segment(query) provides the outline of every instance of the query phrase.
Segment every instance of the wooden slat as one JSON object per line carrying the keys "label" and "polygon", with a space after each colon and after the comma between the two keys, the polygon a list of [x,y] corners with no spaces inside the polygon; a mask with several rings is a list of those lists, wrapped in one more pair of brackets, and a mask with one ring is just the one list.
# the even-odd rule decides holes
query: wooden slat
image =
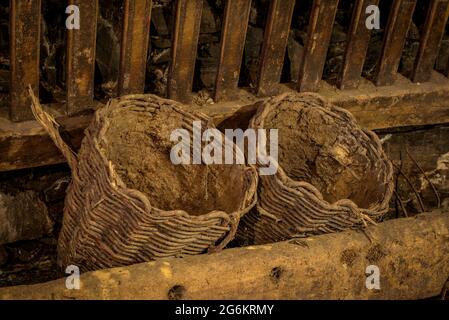
{"label": "wooden slat", "polygon": [[413,14],[416,4],[416,0],[397,0],[393,2],[384,36],[383,46],[374,81],[376,85],[381,86],[390,85],[394,83],[395,78],[399,65],[406,38],[412,19]]}
{"label": "wooden slat", "polygon": [[318,89],[318,85],[322,77],[324,67],[329,44],[331,36],[335,17],[339,0],[314,0],[309,23],[307,39],[300,68],[300,72],[298,84],[299,89],[301,92],[308,91],[315,91]]}
{"label": "wooden slat", "polygon": [[412,76],[413,82],[425,82],[429,80],[438,54],[440,44],[443,37],[448,16],[449,0],[432,0],[429,5],[428,13],[420,41],[420,45]]}
{"label": "wooden slat", "polygon": [[[364,86],[356,90],[346,91],[336,90],[331,86],[323,86],[319,93],[324,97],[328,98],[330,103],[345,109],[352,113],[361,127],[368,129],[381,129],[385,132],[395,132],[401,127],[410,127],[449,124],[449,79],[442,75],[434,72],[431,81],[419,85],[406,81],[391,87],[380,87],[375,90],[370,86]],[[30,121],[23,123],[14,123],[0,116],[0,172],[61,163],[65,161],[44,129],[35,121]],[[196,110],[209,115],[217,127],[221,129],[232,128],[246,128],[250,119],[254,116],[259,102],[263,99],[250,95],[241,100],[204,105]],[[77,150],[84,136],[84,130],[91,121],[92,115],[90,109],[78,116],[64,116],[56,119],[64,129],[66,141],[70,141],[70,145]],[[64,110],[64,104],[45,106],[45,110],[56,110]],[[285,90],[291,92],[291,88],[284,86]],[[449,136],[449,127],[444,133]],[[447,147],[440,150],[447,152]],[[100,108],[104,105],[100,104],[96,108]]]}
{"label": "wooden slat", "polygon": [[69,29],[67,35],[67,71],[66,84],[67,114],[73,114],[81,110],[89,108],[93,104],[94,86],[95,55],[98,9],[98,0],[70,0],[69,4],[78,6],[80,13],[80,29]]}
{"label": "wooden slat", "polygon": [[264,40],[262,50],[262,56],[260,64],[260,70],[258,82],[258,95],[269,95],[277,93],[276,86],[280,81],[285,54],[286,47],[288,42],[290,27],[295,4],[295,0],[271,0],[270,6],[264,34]]}
{"label": "wooden slat", "polygon": [[20,121],[29,120],[34,118],[30,107],[31,102],[28,93],[27,88],[30,84],[37,95],[39,91],[39,73],[40,29],[41,0],[30,0],[26,1],[20,0],[11,0],[10,15],[10,55],[11,59],[10,66],[11,79],[10,90],[10,118],[14,121]]}
{"label": "wooden slat", "polygon": [[125,0],[124,13],[123,31],[121,47],[120,74],[119,73],[118,89],[119,95],[144,92],[145,83],[146,65],[148,50],[150,27],[150,23],[152,0]]}
{"label": "wooden slat", "polygon": [[236,90],[238,86],[242,58],[245,42],[251,4],[251,0],[226,0],[221,39],[221,45],[215,92],[215,102],[224,99],[230,99],[232,95]]}
{"label": "wooden slat", "polygon": [[338,80],[338,87],[341,89],[353,89],[358,87],[361,77],[363,67],[365,60],[370,38],[370,31],[366,27],[366,8],[371,5],[378,5],[379,0],[357,0],[354,6],[351,23],[348,34],[348,38],[342,70]]}
{"label": "wooden slat", "polygon": [[169,74],[168,97],[172,99],[186,103],[190,102],[192,89],[196,58],[203,0],[177,0],[176,3],[174,28],[172,40],[171,61]]}

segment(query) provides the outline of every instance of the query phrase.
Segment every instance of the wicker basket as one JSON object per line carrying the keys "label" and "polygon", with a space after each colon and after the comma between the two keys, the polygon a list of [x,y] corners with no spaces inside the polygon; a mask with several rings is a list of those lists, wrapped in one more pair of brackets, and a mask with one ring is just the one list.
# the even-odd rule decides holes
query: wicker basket
{"label": "wicker basket", "polygon": [[126,265],[164,257],[199,254],[209,250],[220,250],[234,237],[240,218],[256,204],[257,173],[255,167],[242,165],[173,165],[170,160],[170,149],[174,143],[170,141],[170,133],[173,129],[182,128],[192,132],[192,121],[201,121],[203,129],[213,127],[209,119],[200,113],[189,112],[181,104],[152,95],[129,95],[109,102],[106,106],[98,110],[86,132],[79,154],[75,154],[64,142],[58,132],[58,126],[54,119],[42,110],[38,102],[34,97],[32,108],[36,118],[45,128],[66,158],[72,170],[72,179],[65,202],[63,223],[58,245],[58,264],[64,268],[71,264],[79,266],[84,271]]}
{"label": "wicker basket", "polygon": [[393,168],[382,148],[381,142],[373,132],[361,129],[351,114],[345,110],[331,105],[316,94],[286,94],[261,102],[257,112],[250,122],[250,128],[278,129],[279,139],[279,150],[278,169],[275,175],[260,176],[259,180],[257,210],[253,210],[241,220],[237,238],[247,244],[260,244],[286,240],[292,238],[341,231],[347,229],[360,228],[380,220],[387,211],[393,191]]}

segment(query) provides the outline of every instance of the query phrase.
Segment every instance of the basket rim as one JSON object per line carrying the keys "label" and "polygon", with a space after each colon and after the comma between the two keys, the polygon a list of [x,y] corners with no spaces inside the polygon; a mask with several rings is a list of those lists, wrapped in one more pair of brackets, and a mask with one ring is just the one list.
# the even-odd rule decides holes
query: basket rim
{"label": "basket rim", "polygon": [[[108,116],[117,109],[126,108],[126,104],[131,103],[130,108],[133,102],[139,102],[143,103],[155,100],[169,104],[173,110],[182,114],[190,114],[196,117],[200,120],[205,121],[209,128],[215,128],[210,118],[203,113],[195,110],[185,110],[186,106],[176,101],[160,97],[153,94],[132,94],[110,99],[106,105],[95,112],[95,116],[89,127],[96,126],[100,129],[96,135],[92,137],[95,149],[98,152],[108,169],[108,175],[114,185],[127,194],[130,193],[138,197],[145,206],[147,212],[157,211],[157,215],[162,217],[181,216],[197,221],[207,220],[213,218],[222,218],[228,223],[234,216],[239,219],[254,207],[257,202],[257,192],[258,176],[256,167],[254,165],[242,164],[232,164],[241,168],[245,175],[247,190],[242,196],[241,204],[241,208],[232,212],[228,212],[221,210],[213,210],[203,214],[197,215],[190,214],[188,211],[181,209],[166,210],[151,204],[151,200],[148,195],[144,192],[135,188],[127,186],[115,169],[112,163],[103,152],[100,142],[97,138],[103,136],[109,126],[107,122]],[[222,134],[222,138],[226,139],[226,135]],[[163,106],[158,105],[159,108]]]}
{"label": "basket rim", "polygon": [[[393,166],[384,151],[380,140],[374,132],[363,128],[359,128],[361,133],[365,135],[375,146],[375,150],[379,157],[386,165],[386,186],[382,201],[373,204],[366,208],[362,208],[350,199],[340,199],[332,203],[324,199],[323,195],[319,189],[310,183],[302,180],[295,180],[288,175],[278,161],[271,158],[271,161],[275,162],[277,166],[277,171],[274,177],[286,188],[294,194],[302,192],[306,192],[314,201],[319,202],[327,208],[332,210],[346,208],[367,215],[376,217],[385,213],[388,209],[390,200],[393,193],[394,185],[393,179],[394,175]],[[271,112],[281,103],[287,99],[297,99],[301,97],[310,97],[315,99],[323,105],[319,107],[332,113],[336,116],[340,113],[348,117],[350,121],[357,124],[355,117],[347,110],[332,104],[319,94],[311,92],[303,93],[296,93],[289,92],[260,101],[256,114],[252,118],[249,124],[249,128],[264,128],[264,123],[267,115]],[[259,179],[269,179],[273,176],[261,177]]]}

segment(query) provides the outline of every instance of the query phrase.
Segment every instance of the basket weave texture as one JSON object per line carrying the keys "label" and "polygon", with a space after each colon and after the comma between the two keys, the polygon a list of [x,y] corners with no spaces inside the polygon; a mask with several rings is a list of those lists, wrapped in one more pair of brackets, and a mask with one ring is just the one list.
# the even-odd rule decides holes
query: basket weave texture
{"label": "basket weave texture", "polygon": [[330,104],[320,96],[312,93],[294,94],[289,93],[263,101],[259,105],[256,115],[251,119],[249,127],[256,129],[278,129],[279,141],[279,151],[278,168],[275,175],[267,175],[259,177],[257,210],[253,210],[241,220],[237,238],[247,244],[262,244],[302,237],[365,227],[369,223],[375,223],[381,220],[387,211],[394,188],[393,177],[393,168],[382,148],[380,140],[373,132],[362,129],[358,126],[354,117],[348,111]]}
{"label": "basket weave texture", "polygon": [[203,128],[213,128],[211,121],[203,114],[189,111],[181,104],[152,95],[130,95],[112,100],[104,107],[96,111],[94,118],[86,130],[80,151],[77,155],[69,148],[59,134],[60,128],[54,119],[42,110],[37,99],[33,98],[33,111],[37,120],[43,125],[66,158],[72,170],[72,181],[67,191],[62,228],[58,243],[58,264],[63,268],[69,265],[76,265],[84,271],[127,265],[165,257],[199,254],[208,250],[215,251],[224,248],[234,237],[240,218],[255,205],[257,198],[256,190],[258,178],[255,166],[237,165],[185,165],[175,166],[170,162],[169,151],[173,144],[168,137],[173,128],[182,128],[192,133],[192,121],[201,121]]}

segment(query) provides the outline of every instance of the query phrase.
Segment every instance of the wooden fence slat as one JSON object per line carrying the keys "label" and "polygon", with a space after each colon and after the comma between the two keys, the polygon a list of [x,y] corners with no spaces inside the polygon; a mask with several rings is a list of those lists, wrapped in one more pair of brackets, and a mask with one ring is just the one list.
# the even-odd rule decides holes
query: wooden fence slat
{"label": "wooden fence slat", "polygon": [[171,59],[168,86],[168,98],[176,100],[185,103],[190,102],[194,75],[200,27],[203,0],[177,0],[176,3],[174,27],[172,42]]}
{"label": "wooden fence slat", "polygon": [[271,0],[264,34],[264,38],[261,57],[259,78],[257,91],[259,95],[270,95],[276,93],[276,86],[280,81],[285,54],[285,52],[288,41],[292,17],[295,4],[295,0]]}
{"label": "wooden fence slat", "polygon": [[345,51],[343,66],[338,81],[338,85],[339,89],[354,89],[358,87],[360,81],[368,47],[370,38],[370,30],[367,29],[366,24],[366,8],[371,5],[378,5],[379,0],[357,0],[352,15],[351,24],[349,29],[347,45]]}
{"label": "wooden fence slat", "polygon": [[95,62],[96,40],[98,9],[98,0],[70,0],[68,4],[78,6],[80,14],[80,29],[69,29],[67,33],[67,68],[66,85],[67,113],[72,114],[76,113],[91,106],[93,102],[94,90],[94,80]]}
{"label": "wooden fence slat", "polygon": [[227,0],[225,7],[222,30],[220,49],[220,55],[215,88],[215,101],[229,98],[234,93],[238,86],[241,65],[246,36],[251,5],[251,0]]}
{"label": "wooden fence slat", "polygon": [[308,33],[301,64],[298,85],[300,91],[315,91],[318,89],[318,85],[322,77],[324,67],[334,22],[339,0],[314,0],[309,23]]}
{"label": "wooden fence slat", "polygon": [[381,55],[377,68],[374,82],[378,86],[384,86],[393,84],[399,65],[406,38],[412,19],[413,14],[416,4],[416,0],[395,0],[392,5],[385,33]]}
{"label": "wooden fence slat", "polygon": [[144,92],[145,82],[146,66],[149,42],[150,24],[152,0],[125,0],[121,49],[120,68],[118,86],[118,93],[121,95]]}
{"label": "wooden fence slat", "polygon": [[429,80],[437,58],[440,44],[443,37],[448,16],[449,0],[432,0],[429,6],[426,20],[420,41],[420,45],[412,76],[412,82],[425,82]]}
{"label": "wooden fence slat", "polygon": [[18,0],[11,0],[10,15],[10,73],[11,77],[10,90],[10,117],[12,121],[19,121],[30,120],[34,118],[30,107],[31,103],[28,93],[28,86],[31,86],[37,96],[39,91],[40,35],[41,25],[40,21],[41,9],[41,0],[30,0],[26,1]]}

